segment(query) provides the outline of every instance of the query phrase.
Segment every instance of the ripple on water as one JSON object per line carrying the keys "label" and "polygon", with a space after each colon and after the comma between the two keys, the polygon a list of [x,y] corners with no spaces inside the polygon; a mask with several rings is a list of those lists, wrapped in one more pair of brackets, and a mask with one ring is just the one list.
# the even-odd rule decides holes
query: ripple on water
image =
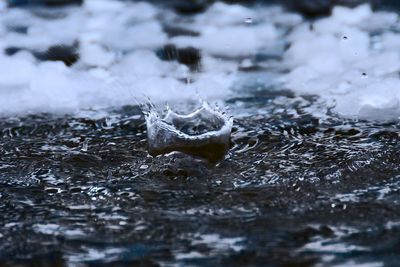
{"label": "ripple on water", "polygon": [[[319,262],[331,266],[350,262],[357,253],[359,263],[375,262],[368,255],[384,250],[393,251],[399,227],[381,229],[382,220],[395,222],[400,220],[398,216],[399,150],[398,123],[383,123],[338,118],[316,98],[308,96],[295,96],[285,91],[274,91],[264,89],[225,101],[235,119],[232,129],[230,148],[224,159],[212,166],[182,153],[170,153],[154,156],[149,156],[145,118],[137,107],[101,111],[98,116],[68,115],[64,116],[46,115],[21,117],[17,119],[0,121],[0,127],[3,137],[0,141],[0,200],[1,222],[4,226],[0,231],[0,260],[7,259],[12,255],[21,260],[28,256],[48,259],[52,255],[58,255],[60,261],[73,264],[82,260],[92,264],[109,261],[149,264],[172,264],[176,263],[212,266],[267,262],[279,264],[284,258],[288,265],[311,265]],[[376,256],[386,263],[396,262],[397,256]],[[345,232],[346,226],[356,232]],[[29,246],[24,242],[29,235]]]}

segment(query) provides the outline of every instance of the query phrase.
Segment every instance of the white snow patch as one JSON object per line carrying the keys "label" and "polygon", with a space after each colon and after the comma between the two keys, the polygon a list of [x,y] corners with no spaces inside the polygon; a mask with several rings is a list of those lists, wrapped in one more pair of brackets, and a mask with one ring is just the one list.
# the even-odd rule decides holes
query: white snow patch
{"label": "white snow patch", "polygon": [[233,57],[251,55],[255,53],[262,48],[267,47],[269,43],[273,42],[277,39],[278,35],[274,26],[270,24],[263,24],[255,26],[248,26],[240,25],[236,26],[218,27],[213,25],[211,26],[207,26],[203,28],[199,37],[195,37],[181,36],[173,38],[172,42],[181,47],[191,46],[199,48],[211,54],[229,56]]}
{"label": "white snow patch", "polygon": [[[221,61],[214,58],[205,51],[201,62],[205,67],[199,72],[191,72],[187,66],[174,61],[162,61],[155,55],[155,50],[173,41],[163,32],[162,24],[167,20],[173,20],[178,17],[146,2],[125,2],[110,0],[86,0],[81,8],[69,7],[58,9],[55,14],[43,9],[48,14],[55,17],[50,19],[41,17],[27,9],[14,8],[1,10],[0,23],[0,50],[10,47],[22,48],[21,51],[11,56],[0,54],[0,114],[13,114],[45,112],[66,113],[91,108],[116,107],[128,104],[135,104],[148,98],[155,102],[162,101],[173,101],[197,98],[198,95],[205,99],[224,97],[231,92],[230,88],[235,80],[238,63]],[[233,47],[230,54],[254,53],[255,49],[262,48],[264,41],[275,35],[274,26],[265,23],[254,27],[245,27],[242,20],[258,12],[238,5],[215,4],[205,16],[195,16],[193,23],[188,23],[189,28],[195,29],[202,20],[220,21],[224,26],[222,39],[211,25],[201,27],[203,43],[212,52],[224,52],[225,42],[233,42]],[[54,45],[71,45],[78,42],[79,61],[71,67],[67,67],[61,62],[45,62],[36,60],[31,52],[42,52]],[[27,27],[27,33],[12,31],[13,27]],[[198,47],[196,36],[187,42]],[[229,15],[241,15],[239,21],[233,21]],[[215,40],[208,45],[210,38]],[[220,17],[224,13],[224,18]]]}
{"label": "white snow patch", "polygon": [[[288,38],[292,42],[290,48],[285,52],[284,61],[290,72],[282,78],[288,88],[301,94],[316,94],[329,103],[334,103],[334,111],[344,116],[380,120],[389,120],[398,119],[400,115],[400,80],[398,76],[400,65],[398,46],[400,42],[400,33],[387,33],[387,27],[396,25],[398,16],[393,13],[373,12],[368,4],[353,8],[335,7],[332,16],[318,20],[312,25],[306,22],[296,27]],[[386,32],[380,36],[371,37],[376,29]],[[373,24],[375,27],[365,27],[366,24]]]}

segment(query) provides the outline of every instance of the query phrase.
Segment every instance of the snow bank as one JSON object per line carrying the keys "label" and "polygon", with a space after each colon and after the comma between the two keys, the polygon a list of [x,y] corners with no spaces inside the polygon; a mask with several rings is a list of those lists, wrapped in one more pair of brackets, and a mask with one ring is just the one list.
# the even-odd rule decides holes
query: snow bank
{"label": "snow bank", "polygon": [[398,46],[400,42],[400,34],[390,32],[391,27],[398,27],[398,17],[395,13],[373,12],[369,5],[362,5],[355,8],[335,7],[330,17],[321,19],[312,24],[308,22],[296,26],[288,38],[291,42],[290,48],[285,52],[284,63],[290,71],[284,78],[285,83],[288,88],[302,94],[316,94],[327,100],[334,103],[334,111],[344,116],[371,119],[398,119],[400,115],[400,80],[398,74],[400,67],[400,60]]}
{"label": "snow bank", "polygon": [[180,47],[191,46],[197,47],[210,54],[233,57],[253,55],[261,49],[270,47],[277,39],[279,35],[278,31],[269,18],[264,14],[256,9],[251,9],[238,5],[230,5],[218,2],[212,5],[207,11],[202,14],[196,16],[193,27],[201,33],[199,37],[178,36],[172,39],[173,43]]}
{"label": "snow bank", "polygon": [[[41,9],[35,10],[1,7],[0,26],[0,49],[12,48],[16,53],[10,54],[0,53],[0,115],[43,112],[71,112],[87,108],[116,107],[127,104],[135,104],[148,98],[154,101],[179,101],[195,98],[199,95],[204,98],[220,98],[230,94],[229,88],[234,81],[235,66],[227,70],[222,62],[204,54],[204,62],[214,62],[199,72],[191,72],[187,66],[174,61],[163,61],[156,56],[156,50],[171,42],[163,30],[163,26],[171,16],[166,16],[164,11],[148,3],[140,2],[133,3],[108,0],[87,0],[81,8],[69,7],[58,9]],[[67,67],[60,61],[40,61],[34,57],[35,53],[46,51],[49,47],[57,45],[72,45],[78,41],[79,60],[71,67]],[[176,15],[171,17],[176,20]]]}
{"label": "snow bank", "polygon": [[[300,94],[316,94],[328,103],[334,103],[334,111],[344,116],[372,119],[397,119],[400,115],[399,73],[400,67],[400,40],[398,14],[372,11],[369,5],[362,5],[355,8],[335,7],[331,16],[311,22],[303,20],[299,15],[287,13],[278,7],[248,7],[218,3],[213,4],[203,13],[191,16],[180,16],[169,10],[163,10],[148,3],[106,0],[87,0],[82,7],[68,7],[57,9],[38,9],[34,10],[0,7],[0,50],[9,52],[0,54],[0,114],[35,112],[68,112],[84,108],[111,107],[136,103],[149,96],[154,101],[172,101],[198,98],[222,98],[241,92],[231,90],[241,76],[237,75],[241,65],[251,64],[259,54],[265,55],[276,53],[278,46],[290,42],[290,47],[284,52],[283,61],[273,63],[280,70],[284,68],[289,72],[281,77],[286,87]],[[176,61],[163,61],[155,53],[168,44],[174,44],[179,48],[193,47],[200,49],[201,59],[198,68],[189,67]],[[67,67],[61,62],[48,62],[34,57],[54,45],[65,45],[73,47],[76,42],[79,59],[73,66]],[[183,29],[177,34],[171,34],[165,29],[170,26]]]}

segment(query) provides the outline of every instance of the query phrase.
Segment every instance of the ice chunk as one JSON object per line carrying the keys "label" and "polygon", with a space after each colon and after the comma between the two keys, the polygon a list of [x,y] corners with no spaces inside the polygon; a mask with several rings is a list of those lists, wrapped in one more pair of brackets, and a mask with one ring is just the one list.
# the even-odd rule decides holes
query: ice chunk
{"label": "ice chunk", "polygon": [[[347,35],[341,34],[337,36],[336,34],[322,34],[314,33],[307,37],[295,40],[285,55],[287,62],[292,65],[301,65],[322,55],[326,58],[336,57],[343,62],[350,62],[355,60],[364,58],[368,56],[370,39],[367,33],[357,30],[352,30],[351,32],[347,32]],[[344,42],[343,36],[348,37]]]}
{"label": "ice chunk", "polygon": [[391,32],[388,32],[383,34],[381,39],[382,47],[381,49],[384,50],[397,51],[400,46],[400,34]]}
{"label": "ice chunk", "polygon": [[[120,74],[135,76],[142,75],[140,76],[147,75],[160,76],[165,75],[176,76],[180,77],[185,76],[189,69],[186,66],[178,64],[175,62],[170,62],[170,63],[160,60],[153,51],[145,50],[137,50],[129,54],[124,57],[119,63],[112,67],[112,71],[116,74]],[[174,72],[177,75],[173,75]]]}
{"label": "ice chunk", "polygon": [[117,49],[123,50],[127,50],[145,48],[150,49],[159,47],[165,44],[167,37],[163,31],[161,26],[159,22],[153,21],[137,24],[127,27],[110,27],[104,32],[103,39],[105,44]]}
{"label": "ice chunk", "polygon": [[27,85],[31,78],[35,69],[34,61],[32,57],[24,53],[25,54],[17,54],[12,57],[8,57],[0,55],[0,74],[1,72],[0,79],[0,91],[7,90],[7,87],[12,88],[20,86]]}
{"label": "ice chunk", "polygon": [[4,11],[7,7],[7,5],[5,1],[0,1],[0,12]]}
{"label": "ice chunk", "polygon": [[199,24],[202,24],[218,26],[223,26],[235,24],[242,24],[246,19],[250,18],[250,19],[255,17],[256,13],[255,11],[249,8],[239,5],[235,4],[231,5],[220,2],[217,2],[210,6],[208,10],[202,14],[198,15],[196,19]]}
{"label": "ice chunk", "polygon": [[234,57],[250,55],[254,54],[263,47],[267,47],[270,43],[275,41],[278,35],[274,26],[269,24],[262,24],[253,27],[239,26],[232,26],[220,28],[221,27],[209,26],[202,29],[201,36],[197,37],[180,36],[178,37],[172,38],[172,42],[181,47],[191,46],[200,48],[211,54],[218,55],[222,55]]}
{"label": "ice chunk", "polygon": [[105,48],[98,44],[94,43],[88,43],[90,42],[86,43],[81,43],[80,48],[80,60],[85,64],[90,66],[105,67],[110,66],[111,64],[115,59],[115,54],[111,51],[106,50]]}
{"label": "ice chunk", "polygon": [[[397,20],[397,15],[388,14],[388,18],[384,18],[378,13],[373,13],[369,5],[363,5],[353,9],[342,7],[335,7],[332,16],[315,21],[312,27],[307,23],[297,26],[290,35],[291,45],[284,55],[284,60],[290,71],[283,77],[287,87],[302,94],[315,94],[330,103],[335,103],[333,110],[343,116],[355,117],[369,119],[396,119],[400,116],[399,109],[400,95],[398,91],[399,85],[397,73],[400,69],[400,55],[397,48],[399,43],[400,35],[393,33],[386,33],[381,36],[376,32],[385,31],[387,26]],[[374,20],[374,27],[365,27],[365,22]]]}
{"label": "ice chunk", "polygon": [[334,7],[332,11],[332,18],[346,24],[353,25],[358,24],[372,15],[372,10],[370,5],[369,4],[365,4],[359,6],[355,8],[351,8],[339,6]]}
{"label": "ice chunk", "polygon": [[144,2],[136,2],[138,3],[133,3],[129,4],[127,8],[125,8],[123,12],[116,17],[116,23],[120,25],[132,25],[136,23],[141,22],[148,21],[154,19],[158,13],[158,10],[152,5],[148,3]]}
{"label": "ice chunk", "polygon": [[83,8],[92,13],[93,14],[95,14],[103,12],[112,12],[119,11],[123,10],[125,6],[122,2],[111,0],[85,0],[84,3]]}
{"label": "ice chunk", "polygon": [[385,120],[400,119],[400,93],[398,89],[400,86],[400,81],[397,79],[389,78],[389,79],[370,81],[362,90],[359,88],[353,88],[348,95],[337,96],[337,103],[335,110],[339,113],[346,116],[352,116],[366,119]]}

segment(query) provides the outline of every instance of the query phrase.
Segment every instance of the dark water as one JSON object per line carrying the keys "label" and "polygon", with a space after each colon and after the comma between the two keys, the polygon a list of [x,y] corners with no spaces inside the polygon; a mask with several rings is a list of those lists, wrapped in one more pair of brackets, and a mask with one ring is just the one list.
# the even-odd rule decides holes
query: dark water
{"label": "dark water", "polygon": [[324,120],[313,117],[307,110],[318,105],[313,97],[295,97],[284,91],[261,90],[249,96],[227,100],[234,114],[251,114],[235,118],[232,147],[226,159],[213,168],[184,155],[150,157],[146,151],[146,129],[143,115],[138,107],[127,107],[109,112],[105,118],[92,119],[69,116],[42,115],[2,119],[0,126],[0,214],[0,260],[3,265],[60,266],[82,263],[92,266],[112,263],[116,266],[329,266],[354,263],[383,263],[387,266],[396,266],[400,259],[399,248],[400,242],[399,145],[398,124],[343,120],[329,115]]}

